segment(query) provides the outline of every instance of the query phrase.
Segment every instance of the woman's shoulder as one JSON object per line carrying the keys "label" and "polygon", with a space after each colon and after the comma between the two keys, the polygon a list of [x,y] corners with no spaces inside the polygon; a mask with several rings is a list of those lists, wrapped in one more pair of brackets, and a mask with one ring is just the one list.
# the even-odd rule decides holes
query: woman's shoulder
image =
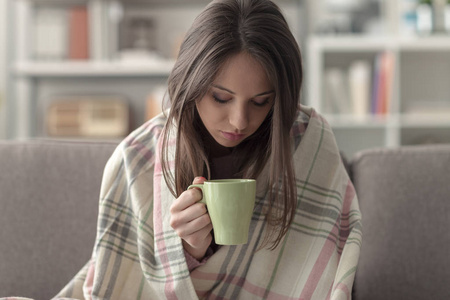
{"label": "woman's shoulder", "polygon": [[293,125],[291,129],[291,134],[295,141],[295,145],[297,146],[304,135],[308,132],[311,134],[318,134],[324,131],[332,135],[332,131],[329,124],[325,118],[312,107],[301,105],[297,110],[297,115]]}
{"label": "woman's shoulder", "polygon": [[295,120],[291,129],[291,133],[294,138],[298,138],[302,136],[305,133],[310,121],[313,109],[309,107],[301,105],[297,110],[297,112]]}
{"label": "woman's shoulder", "polygon": [[167,121],[166,113],[162,113],[157,116],[147,121],[137,128],[131,132],[128,136],[124,138],[118,146],[118,150],[123,153],[138,152],[146,149],[153,152],[156,147],[162,132]]}
{"label": "woman's shoulder", "polygon": [[162,113],[147,121],[140,126],[134,130],[125,138],[123,142],[128,146],[130,146],[136,143],[146,143],[151,140],[154,140],[155,137],[159,137],[167,121],[167,117],[165,113]]}
{"label": "woman's shoulder", "polygon": [[120,142],[108,162],[108,166],[120,166],[124,165],[126,169],[131,170],[130,174],[134,177],[151,169],[154,164],[161,134],[167,121],[166,114],[161,114],[147,121],[129,134],[129,135]]}
{"label": "woman's shoulder", "polygon": [[312,107],[301,105],[297,110],[297,115],[293,125],[293,129],[297,129],[297,130],[299,134],[303,134],[309,126],[314,125],[321,124],[320,126],[330,127],[329,126],[329,124],[325,118],[318,112]]}

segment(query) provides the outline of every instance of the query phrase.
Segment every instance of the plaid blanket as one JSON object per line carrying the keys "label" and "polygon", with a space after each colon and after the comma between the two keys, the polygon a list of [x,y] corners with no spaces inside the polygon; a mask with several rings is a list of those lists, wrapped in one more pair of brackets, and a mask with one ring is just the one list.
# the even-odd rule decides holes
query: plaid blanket
{"label": "plaid blanket", "polygon": [[302,107],[292,130],[298,199],[298,206],[293,223],[280,245],[274,250],[263,249],[256,251],[265,234],[266,228],[263,212],[267,204],[267,171],[263,172],[257,182],[257,199],[247,245],[223,246],[204,264],[189,273],[180,239],[169,224],[170,215],[169,208],[174,199],[164,181],[159,161],[160,151],[160,135],[166,120],[162,115],[148,122],[135,131],[119,145],[106,166],[101,190],[97,237],[92,259],[55,298],[98,299],[274,299],[350,299],[353,282],[361,245],[361,217],[355,192],[342,163],[332,131],[326,121],[311,108]]}

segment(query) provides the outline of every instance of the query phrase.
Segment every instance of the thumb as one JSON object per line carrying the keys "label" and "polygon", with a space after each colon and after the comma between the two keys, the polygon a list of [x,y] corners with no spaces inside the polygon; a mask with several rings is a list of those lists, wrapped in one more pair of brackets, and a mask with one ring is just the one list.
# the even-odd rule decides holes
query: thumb
{"label": "thumb", "polygon": [[205,182],[206,180],[206,178],[198,176],[199,177],[195,177],[193,181],[193,184],[201,184]]}

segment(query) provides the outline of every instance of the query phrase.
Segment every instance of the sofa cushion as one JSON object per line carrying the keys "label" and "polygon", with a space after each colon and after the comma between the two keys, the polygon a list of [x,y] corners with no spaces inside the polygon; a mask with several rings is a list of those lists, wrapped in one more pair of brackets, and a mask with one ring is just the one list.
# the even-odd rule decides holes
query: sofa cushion
{"label": "sofa cushion", "polygon": [[117,142],[93,142],[41,140],[31,141],[4,141],[0,142],[0,274],[0,296],[22,296],[37,299],[50,299],[66,284],[89,259],[95,239],[98,207],[98,198],[103,170],[107,160],[116,146]]}
{"label": "sofa cushion", "polygon": [[370,150],[357,154],[352,163],[352,176],[358,196],[362,215],[363,231],[363,241],[359,265],[356,274],[354,290],[354,298],[367,300],[376,299],[450,299],[450,289],[448,283],[450,276],[450,261],[449,257],[450,241],[449,227],[450,221],[450,145],[434,146],[412,146],[389,150]]}

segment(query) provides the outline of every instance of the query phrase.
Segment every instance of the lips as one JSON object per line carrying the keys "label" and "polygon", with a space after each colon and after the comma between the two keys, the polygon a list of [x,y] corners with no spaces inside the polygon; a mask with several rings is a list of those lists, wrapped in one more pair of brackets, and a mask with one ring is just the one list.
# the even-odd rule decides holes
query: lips
{"label": "lips", "polygon": [[221,132],[225,139],[232,141],[238,141],[244,139],[245,135],[246,134],[239,134],[228,132],[221,131]]}

